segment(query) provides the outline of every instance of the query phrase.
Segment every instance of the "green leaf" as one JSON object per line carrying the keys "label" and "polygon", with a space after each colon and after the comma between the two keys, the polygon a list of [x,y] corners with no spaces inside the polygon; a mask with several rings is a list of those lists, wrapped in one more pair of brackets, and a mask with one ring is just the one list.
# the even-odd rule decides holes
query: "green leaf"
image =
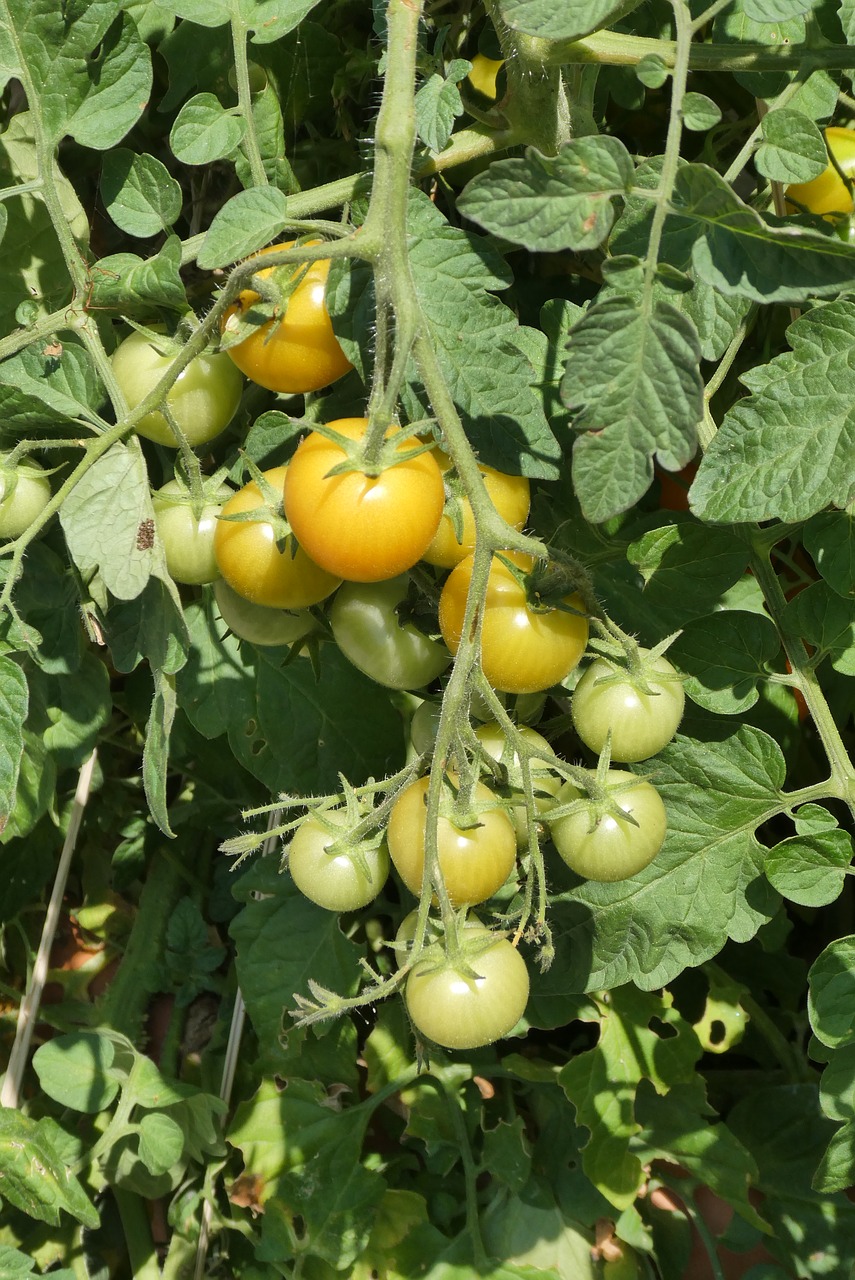
{"label": "green leaf", "polygon": [[107,1108],[119,1093],[119,1083],[111,1069],[115,1054],[114,1044],[108,1037],[94,1032],[77,1032],[58,1037],[39,1047],[33,1057],[33,1065],[44,1093],[62,1105],[83,1113],[94,1114]]}
{"label": "green leaf", "polygon": [[[258,146],[266,176],[274,188],[288,194],[299,189],[296,180],[285,153],[286,144],[283,119],[278,94],[273,84],[269,83],[261,91],[254,94],[252,100],[252,115]],[[247,189],[255,185],[245,138],[235,157],[236,172],[240,180]]]}
{"label": "green leaf", "polygon": [[596,248],[607,237],[615,216],[613,197],[627,195],[633,180],[634,168],[631,156],[619,139],[607,135],[575,139],[564,146],[555,157],[546,157],[529,147],[523,156],[494,162],[488,169],[471,180],[458,199],[458,209],[492,233],[534,251],[552,252],[564,249],[579,251]]}
{"label": "green leaf", "polygon": [[853,854],[852,837],[838,828],[811,835],[802,835],[782,841],[769,852],[764,870],[767,878],[776,890],[785,897],[803,906],[816,907],[827,905],[835,900],[842,891]]}
{"label": "green leaf", "polygon": [[835,940],[827,946],[811,967],[809,974],[810,989],[808,1000],[808,1009],[813,1032],[822,1043],[832,1048],[855,1043],[855,935]]}
{"label": "green leaf", "polygon": [[173,675],[180,670],[188,659],[189,635],[174,584],[159,577],[151,577],[140,594],[132,600],[120,600],[111,604],[104,621],[113,663],[119,671],[128,673],[147,659],[152,667]]}
{"label": "green leaf", "polygon": [[134,236],[148,237],[170,228],[180,214],[182,203],[181,187],[159,160],[148,154],[138,155],[124,148],[119,148],[105,155],[101,172],[100,190],[103,202],[114,223],[121,229]]}
{"label": "green leaf", "polygon": [[689,92],[684,96],[682,110],[685,127],[691,131],[704,132],[714,127],[721,119],[721,108],[707,96],[699,93]]}
{"label": "green leaf", "polygon": [[[476,1274],[484,1280],[595,1280],[599,1270],[592,1256],[590,1231],[575,1218],[576,1204],[571,1196],[562,1196],[560,1205],[556,1198],[557,1187],[550,1186],[544,1178],[532,1178],[519,1194],[496,1197],[488,1207],[483,1219],[485,1243],[495,1262],[485,1270],[464,1255],[462,1246],[448,1248],[427,1273],[426,1280],[469,1280]],[[403,1253],[404,1274],[413,1274],[418,1255],[419,1240],[413,1258]]]}
{"label": "green leaf", "polygon": [[24,745],[23,727],[27,717],[29,702],[27,680],[20,666],[10,658],[0,654],[0,834],[5,827],[14,804]]}
{"label": "green leaf", "polygon": [[497,1179],[515,1192],[520,1192],[530,1177],[532,1162],[530,1146],[527,1140],[522,1116],[516,1115],[511,1122],[500,1120],[496,1127],[485,1129],[483,1137],[483,1162],[486,1169]]}
{"label": "green leaf", "polygon": [[[152,85],[151,55],[147,45],[143,42],[132,20],[125,14],[112,25],[104,37],[99,39],[96,56],[77,62],[75,69],[84,69],[88,80],[77,109],[68,118],[67,131],[82,146],[105,151],[114,146],[138,123],[150,97]],[[62,72],[63,87],[68,83],[67,62]],[[63,96],[69,106],[68,92],[64,88]]]}
{"label": "green leaf", "polygon": [[634,1115],[635,1097],[640,1081],[649,1078],[660,1093],[679,1083],[690,1083],[701,1048],[693,1031],[671,1006],[671,997],[667,993],[662,997],[645,994],[631,987],[620,987],[600,1002],[600,1035],[596,1047],[576,1055],[560,1072],[559,1082],[576,1108],[577,1120],[590,1130],[591,1137],[583,1149],[583,1168],[590,1181],[618,1209],[629,1207],[646,1178],[641,1159],[630,1150],[632,1140],[642,1129]]}
{"label": "green leaf", "polygon": [[155,689],[146,731],[142,767],[142,774],[146,797],[153,818],[162,832],[169,837],[174,837],[169,818],[167,792],[170,736],[177,706],[177,701],[174,676],[156,669],[153,673]]}
{"label": "green leaf", "polygon": [[636,1104],[636,1118],[644,1128],[637,1141],[646,1148],[645,1163],[656,1157],[679,1165],[739,1212],[742,1218],[763,1231],[767,1226],[749,1199],[749,1191],[756,1181],[758,1172],[755,1161],[724,1124],[710,1122],[711,1109],[706,1100],[706,1091],[702,1078],[674,1083],[663,1097],[661,1087],[657,1092],[646,1080],[640,1084]]}
{"label": "green leaf", "polygon": [[[532,385],[536,374],[517,343],[519,324],[512,311],[486,290],[508,288],[510,273],[490,242],[450,226],[426,196],[414,191],[409,204],[411,265],[418,297],[440,365],[471,442],[484,462],[504,472],[554,480],[559,473],[560,449],[546,420],[541,397]],[[414,394],[404,396],[411,419],[426,415],[427,408],[417,381]]]}
{"label": "green leaf", "polygon": [[59,769],[79,768],[96,745],[101,731],[110,720],[113,709],[109,674],[104,662],[91,651],[87,651],[73,679],[54,677],[46,681],[46,705],[44,709],[43,739]]}
{"label": "green leaf", "polygon": [[759,697],[758,686],[770,673],[782,644],[772,621],[761,615],[729,609],[688,623],[682,634],[668,652],[680,671],[689,674],[684,687],[687,695],[699,705],[719,714],[731,715],[743,712],[755,704]]}
{"label": "green leaf", "polygon": [[821,1193],[845,1192],[851,1185],[855,1171],[855,1121],[850,1120],[833,1134],[814,1176],[813,1183],[814,1189]]}
{"label": "green leaf", "polygon": [[76,437],[80,436],[79,422],[90,423],[98,416],[93,412],[103,403],[103,392],[90,357],[85,349],[71,342],[61,348],[59,355],[53,344],[34,344],[0,365],[0,410],[3,416],[2,434],[10,441],[21,432],[34,434],[63,432]]}
{"label": "green leaf", "polygon": [[181,1160],[184,1147],[184,1136],[180,1125],[168,1116],[162,1113],[155,1112],[144,1115],[140,1123],[139,1140],[139,1155],[149,1172],[155,1176],[164,1173]]}
{"label": "green leaf", "polygon": [[629,508],[643,496],[652,481],[654,456],[668,470],[679,470],[693,457],[697,446],[697,427],[702,411],[703,385],[699,370],[700,350],[693,324],[674,307],[660,299],[650,307],[631,297],[615,297],[592,306],[571,332],[567,365],[560,393],[565,404],[577,414],[573,426],[582,433],[573,450],[573,483],[586,519],[599,523]]}
{"label": "green leaf", "polygon": [[743,0],[743,9],[747,17],[756,22],[771,23],[782,22],[807,12],[814,7],[814,0]]}
{"label": "green leaf", "polygon": [[435,73],[431,75],[415,96],[416,125],[419,138],[431,151],[438,152],[443,150],[447,144],[454,127],[454,122],[464,111],[457,84],[465,78],[473,64],[465,59],[455,59],[447,66],[445,76]]}
{"label": "green leaf", "polygon": [[575,40],[611,23],[629,13],[637,6],[640,0],[587,0],[566,0],[558,6],[552,0],[501,0],[500,8],[502,16],[509,26],[525,33],[551,40]]}
{"label": "green leaf", "polygon": [[267,186],[237,193],[220,208],[213,219],[197,256],[198,266],[205,270],[226,266],[247,256],[269,243],[287,226],[286,196],[275,187]]}
{"label": "green leaf", "polygon": [[0,824],[0,841],[7,842],[17,837],[28,835],[42,817],[54,803],[56,782],[56,765],[44,742],[42,735],[23,729],[23,748],[13,806],[4,825]]}
{"label": "green leaf", "polygon": [[176,158],[186,164],[197,165],[206,164],[232,155],[242,140],[245,132],[245,123],[242,117],[227,111],[212,93],[195,94],[181,109],[172,127],[169,139],[171,148]]}
{"label": "green leaf", "polygon": [[16,607],[29,628],[34,627],[40,637],[30,651],[32,658],[45,673],[57,675],[69,675],[79,669],[84,652],[85,634],[80,617],[78,593],[73,579],[60,559],[43,541],[36,541],[27,549],[26,570],[16,585],[14,598]]}
{"label": "green leaf", "polygon": [[101,1220],[80,1184],[55,1151],[42,1125],[13,1108],[0,1109],[0,1175],[4,1200],[30,1217],[54,1226],[59,1226],[63,1210],[70,1214],[85,1226],[95,1229]]}
{"label": "green leaf", "polygon": [[786,108],[780,108],[766,113],[761,122],[763,141],[754,158],[758,171],[770,180],[785,183],[803,183],[819,176],[829,163],[824,138],[816,125],[800,112]]}
{"label": "green leaf", "polygon": [[[262,1061],[275,1071],[283,1053],[280,1040],[286,1006],[292,1008],[295,994],[307,995],[309,978],[342,995],[354,994],[362,971],[358,963],[359,949],[341,933],[338,916],[312,904],[297,890],[288,874],[279,874],[279,860],[276,856],[258,861],[240,883],[240,897],[246,904],[229,926],[237,948],[237,974],[251,1021],[259,1040]],[[260,889],[266,896],[247,901],[253,889]],[[269,981],[272,970],[277,974],[275,985]]]}
{"label": "green leaf", "polygon": [[684,969],[717,955],[728,938],[746,942],[773,913],[779,900],[761,878],[766,854],[753,832],[783,807],[780,790],[784,780],[784,762],[776,742],[760,731],[745,724],[722,741],[697,742],[681,736],[650,763],[650,773],[666,805],[669,828],[663,848],[646,869],[625,881],[614,884],[588,882],[555,897],[551,920],[557,951],[554,967],[562,974],[568,992],[595,991],[632,981],[646,991],[662,986]]}
{"label": "green leaf", "polygon": [[811,518],[803,530],[803,540],[805,548],[811,556],[821,576],[838,595],[847,598],[855,596],[855,517],[847,512],[822,512]]}
{"label": "green leaf", "polygon": [[833,237],[805,230],[794,236],[791,226],[776,228],[765,223],[762,217],[739,199],[728,184],[712,169],[700,164],[683,165],[676,177],[671,206],[680,219],[692,218],[697,235],[692,254],[693,265],[700,278],[725,293],[735,293],[759,303],[785,302],[798,303],[812,296],[821,297],[837,293],[851,281],[855,267],[855,248]]}
{"label": "green leaf", "polygon": [[92,270],[92,292],[90,305],[102,309],[116,309],[125,314],[146,313],[148,319],[152,305],[181,313],[187,309],[187,296],[180,276],[181,256],[181,242],[177,236],[170,236],[154,256],[145,260],[133,254],[121,253],[101,258]]}
{"label": "green leaf", "polygon": [[742,376],[752,393],[729,410],[705,455],[690,494],[692,509],[705,521],[729,523],[775,519],[803,521],[829,505],[845,507],[855,491],[855,416],[851,411],[855,382],[848,358],[855,335],[855,304],[843,300],[813,309],[788,328],[792,350]]}
{"label": "green leaf", "polygon": [[828,1055],[828,1061],[822,1072],[820,1087],[820,1098],[823,1112],[830,1118],[841,1121],[849,1121],[855,1118],[855,1044],[850,1044],[831,1051]]}
{"label": "green leaf", "polygon": [[253,649],[240,641],[229,631],[214,610],[212,594],[208,590],[205,603],[193,602],[186,608],[185,615],[191,639],[191,647],[186,665],[179,675],[178,690],[181,707],[199,733],[210,739],[226,733],[231,723],[247,722],[254,711],[254,684]]}
{"label": "green leaf", "polygon": [[645,604],[666,608],[674,629],[691,619],[710,613],[724,592],[740,579],[747,565],[748,549],[744,541],[728,530],[704,527],[692,521],[678,521],[649,530],[627,547],[626,556],[642,577]]}
{"label": "green leaf", "polygon": [[817,582],[800,592],[787,604],[784,614],[784,625],[817,651],[811,658],[816,664],[828,657],[833,668],[847,675],[855,675],[855,599],[845,599],[836,593],[824,582]]}

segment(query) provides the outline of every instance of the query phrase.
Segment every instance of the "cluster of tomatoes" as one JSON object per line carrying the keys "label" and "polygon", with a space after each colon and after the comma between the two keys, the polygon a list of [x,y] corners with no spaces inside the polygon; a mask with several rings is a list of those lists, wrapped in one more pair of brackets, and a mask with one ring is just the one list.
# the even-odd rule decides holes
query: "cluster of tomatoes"
{"label": "cluster of tomatoes", "polygon": [[[212,585],[222,619],[237,636],[258,645],[289,645],[330,634],[348,659],[379,682],[398,690],[424,690],[443,673],[462,642],[475,556],[475,519],[448,455],[412,430],[350,417],[315,426],[286,465],[259,471],[236,493],[216,475],[190,486],[177,477],[154,494],[154,510],[168,569],[179,583]],[[494,721],[457,733],[441,781],[435,838],[445,921],[456,920],[451,941],[433,918],[406,977],[405,999],[414,1024],[429,1040],[454,1048],[474,1048],[508,1032],[523,1014],[529,990],[527,966],[511,941],[466,912],[498,895],[530,853],[532,827],[546,827],[561,858],[580,876],[603,881],[623,879],[649,864],[665,840],[665,809],[653,784],[610,763],[634,763],[658,752],[675,733],[684,708],[681,680],[665,656],[628,643],[622,656],[594,656],[572,694],[572,718],[579,739],[601,759],[596,773],[566,764],[532,728],[507,731]],[[289,394],[320,389],[350,367],[333,333],[323,296],[328,263],[319,260],[286,280],[287,297],[273,317],[253,291],[245,291],[224,318],[225,351],[201,354],[186,366],[161,405],[137,422],[137,433],[167,447],[202,445],[222,431],[238,408],[244,372],[263,387]],[[403,885],[417,897],[429,889],[427,811],[429,776],[412,777],[374,813],[351,796],[344,803],[320,804],[294,825],[288,860],[294,882],[312,901],[329,910],[354,911],[374,900],[393,865]],[[481,616],[480,663],[485,680],[500,694],[534,695],[560,685],[577,668],[589,642],[589,618],[583,597],[568,586],[546,593],[532,557],[510,550],[493,554]],[[124,340],[112,357],[113,374],[130,408],[138,406],[164,374],[179,347],[166,334],[140,329]],[[0,502],[0,533],[13,537],[29,524],[51,495],[47,477],[29,464],[15,468],[13,492]],[[521,531],[529,515],[529,482],[480,466],[487,494],[509,527]],[[439,703],[426,700],[413,718],[414,750],[422,760],[430,754]],[[403,955],[416,935],[415,912],[402,926],[394,947]]]}

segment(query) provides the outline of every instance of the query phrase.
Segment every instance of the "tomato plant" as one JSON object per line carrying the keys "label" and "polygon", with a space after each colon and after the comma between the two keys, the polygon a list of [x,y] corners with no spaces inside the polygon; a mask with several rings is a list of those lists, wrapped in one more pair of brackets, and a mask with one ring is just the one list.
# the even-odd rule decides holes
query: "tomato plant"
{"label": "tomato plant", "polygon": [[[500,726],[494,721],[476,727],[475,735],[486,752],[494,759],[502,763],[507,770],[509,784],[518,791],[523,792],[523,779],[519,757]],[[547,813],[562,785],[560,776],[552,772],[542,760],[535,758],[530,762],[531,776],[536,812],[541,815]],[[511,810],[518,843],[522,848],[528,843],[528,825],[525,804],[515,804]],[[543,736],[530,727],[524,726],[518,730],[524,745],[532,749],[545,751],[547,757],[552,753],[550,745]]]}
{"label": "tomato plant", "polygon": [[[439,865],[450,901],[455,905],[477,904],[492,896],[508,879],[516,858],[516,842],[513,826],[507,813],[487,786],[480,783],[474,787],[473,802],[479,810],[466,827],[455,824],[453,817],[440,816],[437,827],[437,844]],[[391,812],[388,827],[388,844],[392,863],[407,888],[416,895],[420,894],[425,864],[426,800],[429,780],[421,777],[400,793]]]}
{"label": "tomato plant", "polygon": [[408,977],[405,995],[408,1012],[417,1030],[434,1043],[455,1050],[478,1048],[492,1043],[509,1032],[523,1015],[529,995],[529,979],[525,961],[507,939],[500,938],[471,955],[469,962],[472,973],[447,962],[440,951],[417,962]]}
{"label": "tomato plant", "polygon": [[[325,290],[330,265],[328,259],[318,259],[292,273],[297,281],[287,299],[281,316],[261,322],[255,331],[238,343],[227,348],[227,354],[238,368],[255,383],[269,390],[285,394],[302,394],[319,390],[343,376],[351,367],[335,336],[325,302]],[[241,291],[237,301],[224,313],[221,326],[227,335],[231,317],[246,319],[260,301],[259,295],[250,289]],[[261,250],[262,254],[290,248],[295,241],[286,241]],[[258,271],[260,278],[269,277],[275,269],[268,268]],[[308,240],[307,245],[319,244],[317,240]]]}
{"label": "tomato plant", "polygon": [[[451,516],[444,513],[438,529],[423,556],[428,563],[445,568],[452,568],[475,550],[475,523],[471,504],[465,496],[460,500],[452,491],[451,501],[458,503],[458,515],[461,526],[461,537],[457,537]],[[527,477],[507,475],[482,464],[480,469],[488,496],[498,513],[514,528],[522,529],[528,516],[530,504],[530,486]],[[451,463],[447,456],[438,449],[435,453],[442,472],[447,472]]]}
{"label": "tomato plant", "polygon": [[51,498],[50,481],[36,461],[30,458],[15,467],[0,465],[0,539],[16,538],[26,530],[41,513]]}
{"label": "tomato plant", "polygon": [[[509,552],[493,559],[486,591],[481,639],[481,666],[486,678],[496,689],[514,693],[529,693],[547,689],[561,682],[578,665],[587,644],[588,630],[584,603],[578,593],[567,596],[560,607],[538,608],[529,602],[525,588],[506,561],[525,574],[533,568],[533,561],[522,553]],[[464,616],[474,561],[471,556],[460,562],[447,579],[440,598],[439,619],[443,637],[451,652],[456,653],[462,636]]]}
{"label": "tomato plant", "polygon": [[327,812],[321,816],[310,813],[296,830],[288,850],[288,867],[295,884],[306,897],[325,909],[338,912],[353,911],[365,906],[377,896],[386,880],[389,870],[389,856],[384,844],[363,841],[353,845],[345,843],[339,850],[329,848],[337,841],[341,842],[346,833],[346,826]]}
{"label": "tomato plant", "polygon": [[186,487],[174,480],[161,487],[152,497],[158,533],[164,546],[167,566],[171,575],[177,582],[197,585],[213,582],[220,574],[215,555],[214,544],[218,515],[233,491],[224,485],[215,495],[218,501],[205,501],[197,517],[192,510],[191,499]]}
{"label": "tomato plant", "polygon": [[[418,562],[436,532],[442,513],[444,495],[441,471],[432,454],[423,452],[387,466],[376,475],[357,469],[331,474],[348,456],[341,442],[314,431],[301,442],[289,466],[285,484],[285,512],[299,542],[317,563],[343,579],[359,582],[374,582],[396,577]],[[362,442],[366,434],[367,419],[347,418],[327,424],[345,441]],[[411,438],[395,444],[395,456],[408,453],[414,446]]]}
{"label": "tomato plant", "polygon": [[556,797],[555,808],[576,801],[579,807],[562,816],[548,818],[552,839],[563,860],[579,875],[591,880],[609,882],[624,880],[642,870],[652,861],[663,845],[667,827],[665,807],[653,784],[626,771],[609,770],[606,776],[607,801],[583,800],[582,794],[571,782],[564,785]]}
{"label": "tomato plant", "polygon": [[379,683],[394,689],[419,689],[430,683],[445,670],[451,659],[443,645],[427,636],[412,624],[401,620],[396,611],[407,598],[408,581],[405,574],[383,582],[367,584],[345,584],[338,590],[330,610],[330,620],[336,644],[353,664]]}
{"label": "tomato plant", "polygon": [[[228,518],[264,511],[264,497],[258,483],[251,481],[223,505],[215,535],[215,554],[220,573],[233,589],[251,603],[279,609],[299,610],[323,600],[335,590],[339,580],[312,561],[301,547],[295,548],[290,535],[278,535],[272,518],[233,520]],[[287,471],[283,466],[264,472],[264,480],[274,493],[281,493]]]}
{"label": "tomato plant", "polygon": [[595,659],[585,671],[573,691],[571,708],[574,726],[581,740],[594,752],[601,753],[608,737],[612,760],[630,763],[640,761],[658,753],[674,736],[682,718],[685,700],[681,679],[670,662],[663,655],[648,662],[647,651],[641,649],[635,670],[616,668],[602,658]]}
{"label": "tomato plant", "polygon": [[[243,383],[239,372],[223,353],[205,352],[189,361],[165,395],[166,408],[191,447],[205,444],[218,436],[233,418],[241,398]],[[112,372],[130,410],[135,409],[154,388],[170,368],[174,355],[167,339],[161,344],[136,330],[123,340],[112,355]],[[167,447],[178,448],[178,440],[164,413],[154,408],[135,424],[136,433]]]}

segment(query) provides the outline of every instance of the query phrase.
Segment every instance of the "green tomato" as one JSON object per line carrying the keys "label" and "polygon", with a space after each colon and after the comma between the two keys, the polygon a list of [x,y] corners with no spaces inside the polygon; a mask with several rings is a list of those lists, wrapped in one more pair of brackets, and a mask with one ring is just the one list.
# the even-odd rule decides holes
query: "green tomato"
{"label": "green tomato", "polygon": [[296,831],[289,848],[288,865],[295,884],[306,897],[325,909],[340,912],[357,910],[372,901],[377,895],[387,879],[390,862],[385,842],[378,845],[362,842],[350,849],[329,854],[328,847],[346,833],[344,812],[338,818],[328,813],[323,816],[338,826],[340,818],[341,828],[339,835],[329,832],[315,815],[309,814]]}
{"label": "green tomato", "polygon": [[[493,721],[478,727],[474,732],[487,753],[494,759],[503,763],[508,773],[508,781],[515,790],[523,792],[523,783],[519,757],[516,753],[511,754],[505,733],[497,722]],[[533,760],[531,766],[532,783],[535,795],[535,809],[542,816],[554,805],[556,796],[562,785],[562,779],[549,770],[548,766],[539,760]],[[528,845],[528,826],[525,805],[513,805],[511,814],[516,834],[518,847],[523,848]],[[521,727],[519,731],[523,740],[533,748],[542,749],[548,754],[552,754],[552,748],[546,739],[530,727]]]}
{"label": "green tomato", "polygon": [[648,650],[641,649],[640,653],[644,666],[642,677],[636,680],[627,672],[617,673],[604,659],[596,658],[581,677],[572,695],[571,712],[574,725],[581,740],[593,751],[599,754],[611,732],[611,758],[616,761],[630,763],[640,761],[658,753],[674,736],[682,718],[685,698],[681,681],[674,667],[663,655],[652,661],[645,661]]}
{"label": "green tomato", "polygon": [[9,539],[19,537],[37,519],[51,498],[50,483],[39,464],[29,457],[24,459],[14,468],[4,467],[0,458],[0,538]]}
{"label": "green tomato", "polygon": [[405,1000],[412,1023],[421,1034],[438,1045],[452,1049],[471,1049],[488,1045],[511,1031],[524,1013],[529,993],[529,977],[525,961],[506,938],[498,938],[495,942],[467,960],[476,977],[463,973],[443,959],[441,947],[417,962],[406,981]]}
{"label": "green tomato", "polygon": [[[166,395],[166,402],[172,415],[191,446],[204,444],[219,435],[232,419],[240,401],[243,385],[241,373],[225,353],[204,352],[192,360],[181,373]],[[121,343],[112,356],[113,373],[130,409],[134,409],[153,389],[169,368],[174,357],[159,352],[143,334],[135,331]],[[156,410],[145,415],[136,425],[136,433],[167,447],[178,448],[178,442],[164,415]]]}
{"label": "green tomato", "polygon": [[[617,788],[610,797],[634,823],[610,813],[603,813],[594,801],[588,800],[577,811],[549,821],[552,839],[559,854],[575,873],[590,880],[605,882],[621,881],[639,872],[650,863],[662,847],[667,829],[666,811],[660,795],[652,784],[627,771],[608,770],[606,784]],[[570,783],[565,783],[556,797],[556,807],[582,797],[582,793]]]}
{"label": "green tomato", "polygon": [[[418,918],[418,908],[414,908],[402,921],[395,935],[396,951],[396,964],[399,969],[408,961],[412,942],[415,937]],[[427,946],[434,946],[442,941],[443,933],[441,922],[433,917],[428,918],[425,940]],[[487,928],[477,916],[469,914],[463,927],[467,936],[488,932]]]}
{"label": "green tomato", "polygon": [[397,607],[406,599],[408,586],[407,574],[373,583],[347,582],[338,591],[330,609],[330,619],[336,643],[350,662],[378,683],[399,690],[419,689],[433,681],[448,665],[451,659],[444,645],[431,639],[410,623],[402,624],[396,612]]}
{"label": "green tomato", "polygon": [[214,552],[214,540],[217,524],[217,518],[223,503],[233,491],[223,486],[216,496],[219,500],[206,502],[198,519],[194,515],[186,488],[177,481],[172,479],[152,496],[158,534],[163,544],[169,573],[176,582],[193,585],[199,585],[215,581],[220,575]]}
{"label": "green tomato", "polygon": [[231,632],[239,638],[259,646],[273,646],[290,645],[303,638],[316,629],[317,625],[309,610],[290,611],[254,604],[238,594],[221,578],[213,584],[214,595],[221,616]]}

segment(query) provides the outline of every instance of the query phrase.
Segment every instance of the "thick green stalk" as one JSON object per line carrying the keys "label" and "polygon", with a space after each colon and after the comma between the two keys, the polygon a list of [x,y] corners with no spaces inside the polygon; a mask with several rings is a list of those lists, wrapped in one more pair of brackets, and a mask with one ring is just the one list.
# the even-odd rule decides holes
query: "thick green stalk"
{"label": "thick green stalk", "polygon": [[[846,70],[855,67],[855,47],[838,45],[820,47],[804,44],[776,45],[694,43],[691,48],[690,69],[709,71],[777,71],[806,69]],[[577,41],[550,41],[544,52],[544,60],[553,65],[598,63],[608,65],[636,66],[646,57],[658,57],[669,70],[675,67],[679,57],[678,42],[668,41],[610,31],[600,31]]]}

